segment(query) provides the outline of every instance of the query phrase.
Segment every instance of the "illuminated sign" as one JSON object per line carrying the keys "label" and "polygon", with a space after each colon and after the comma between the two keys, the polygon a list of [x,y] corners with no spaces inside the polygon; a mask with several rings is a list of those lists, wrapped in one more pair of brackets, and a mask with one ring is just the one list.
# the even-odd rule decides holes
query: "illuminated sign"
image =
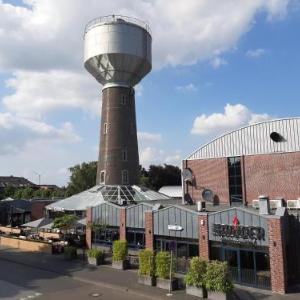
{"label": "illuminated sign", "polygon": [[183,227],[179,225],[168,225],[168,230],[173,231],[182,231],[183,229]]}

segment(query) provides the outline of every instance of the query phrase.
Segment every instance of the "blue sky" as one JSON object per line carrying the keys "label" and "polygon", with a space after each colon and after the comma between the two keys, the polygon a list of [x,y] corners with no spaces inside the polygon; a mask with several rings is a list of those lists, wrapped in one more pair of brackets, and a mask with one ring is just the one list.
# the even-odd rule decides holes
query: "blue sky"
{"label": "blue sky", "polygon": [[101,87],[85,70],[82,63],[83,48],[82,31],[86,22],[92,18],[114,12],[148,20],[152,29],[153,41],[153,71],[137,86],[136,101],[140,157],[141,163],[146,167],[152,163],[170,163],[179,165],[181,160],[195,149],[218,135],[253,122],[282,117],[299,116],[300,43],[298,38],[300,25],[299,1],[275,0],[254,0],[248,1],[228,0],[220,2],[215,0],[190,0],[184,1],[174,0],[172,7],[167,6],[167,1],[156,0],[144,1],[115,0],[112,4],[104,1],[63,0],[25,1],[0,1],[0,175],[24,176],[36,182],[37,178],[35,172],[42,174],[42,182],[63,185],[68,179],[67,168],[79,162],[97,160]]}

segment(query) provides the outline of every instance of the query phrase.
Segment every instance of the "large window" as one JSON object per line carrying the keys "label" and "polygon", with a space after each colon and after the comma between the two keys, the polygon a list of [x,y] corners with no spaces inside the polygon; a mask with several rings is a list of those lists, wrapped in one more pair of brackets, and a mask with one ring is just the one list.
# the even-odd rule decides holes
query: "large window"
{"label": "large window", "polygon": [[242,184],[241,165],[241,157],[231,157],[229,158],[228,159],[228,166],[229,182],[229,186],[230,202],[233,203],[238,203],[242,202],[243,196]]}
{"label": "large window", "polygon": [[95,232],[93,232],[93,243],[95,243],[107,245],[112,245],[112,242],[119,239],[119,228],[117,227],[107,227]]}
{"label": "large window", "polygon": [[144,229],[128,228],[126,232],[126,239],[128,243],[128,247],[132,249],[141,249],[145,248],[145,234]]}

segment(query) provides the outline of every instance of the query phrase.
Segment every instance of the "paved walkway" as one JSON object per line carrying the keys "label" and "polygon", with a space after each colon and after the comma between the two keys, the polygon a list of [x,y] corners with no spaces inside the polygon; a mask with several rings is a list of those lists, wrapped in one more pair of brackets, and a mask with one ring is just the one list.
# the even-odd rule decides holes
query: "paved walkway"
{"label": "paved walkway", "polygon": [[[68,276],[78,281],[96,285],[100,287],[121,291],[148,299],[169,299],[166,295],[167,291],[162,290],[158,288],[144,286],[137,283],[137,270],[128,270],[124,271],[112,269],[109,265],[104,265],[96,267],[86,264],[86,262],[81,259],[70,261],[65,261],[62,255],[49,255],[40,253],[24,252],[17,250],[19,249],[5,248],[0,246],[0,259],[15,262],[19,264],[33,267],[37,269],[46,270],[61,275]],[[293,300],[300,299],[300,294],[289,294],[285,296],[274,295],[267,291],[263,292],[253,289],[244,289],[236,288],[235,297],[236,300],[260,299],[265,300],[279,300],[284,299]],[[186,295],[184,290],[173,291],[173,299],[185,299],[189,300],[198,299],[198,298]]]}

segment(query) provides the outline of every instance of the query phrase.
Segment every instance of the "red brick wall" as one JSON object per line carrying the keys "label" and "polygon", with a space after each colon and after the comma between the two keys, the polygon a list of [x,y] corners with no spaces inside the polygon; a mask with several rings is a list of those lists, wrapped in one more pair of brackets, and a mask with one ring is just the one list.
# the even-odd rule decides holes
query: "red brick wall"
{"label": "red brick wall", "polygon": [[287,263],[286,256],[284,235],[283,228],[283,218],[277,219],[273,218],[268,220],[269,245],[270,264],[271,274],[271,283],[272,291],[276,293],[284,294],[287,289],[287,271],[286,267]]}
{"label": "red brick wall", "polygon": [[153,212],[151,211],[146,211],[145,214],[145,246],[147,249],[154,250],[154,242],[153,225]]}
{"label": "red brick wall", "polygon": [[126,210],[125,208],[121,208],[120,211],[120,220],[119,218],[120,226],[120,230],[119,228],[120,234],[120,240],[126,240]]}
{"label": "red brick wall", "polygon": [[195,160],[188,160],[186,163],[187,168],[191,169],[195,177],[195,186],[189,186],[187,187],[189,195],[190,195],[194,202],[198,201],[202,199],[201,195],[203,190],[200,187],[211,189],[216,195],[216,202],[223,203],[228,203],[229,199],[228,176],[227,158],[219,158],[215,159]]}
{"label": "red brick wall", "polygon": [[31,218],[32,220],[36,220],[44,217],[45,206],[50,205],[48,204],[53,203],[53,201],[33,201],[31,205]]}
{"label": "red brick wall", "polygon": [[250,204],[253,199],[258,199],[258,195],[264,194],[268,195],[270,199],[281,197],[285,199],[298,199],[300,196],[300,152],[296,152],[292,153],[274,154],[246,156],[244,157],[245,165],[246,199]]}
{"label": "red brick wall", "polygon": [[93,208],[89,207],[86,212],[86,225],[87,223],[86,230],[86,244],[87,248],[91,249],[92,245],[92,230],[89,225],[91,222],[92,224],[92,209]]}
{"label": "red brick wall", "polygon": [[198,217],[199,238],[199,256],[207,260],[209,260],[209,240],[208,221],[208,216],[206,215],[202,215]]}

